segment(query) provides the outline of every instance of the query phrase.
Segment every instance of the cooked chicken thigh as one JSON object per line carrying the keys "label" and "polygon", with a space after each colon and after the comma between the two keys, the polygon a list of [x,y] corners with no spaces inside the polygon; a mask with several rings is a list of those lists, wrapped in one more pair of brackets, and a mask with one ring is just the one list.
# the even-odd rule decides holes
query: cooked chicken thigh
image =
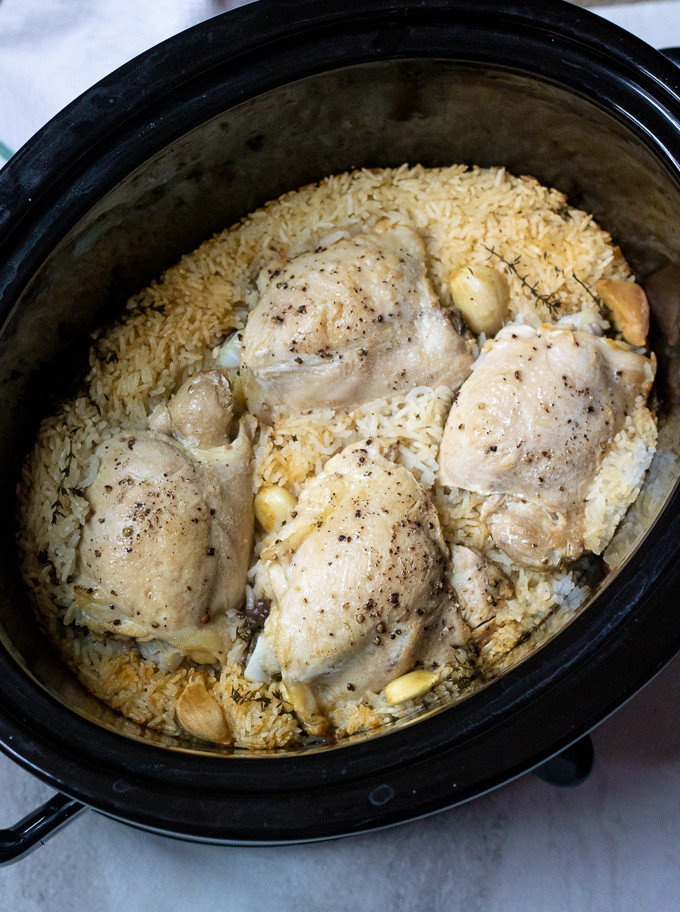
{"label": "cooked chicken thigh", "polygon": [[492,496],[481,513],[496,544],[519,564],[540,569],[577,558],[583,551],[584,499],[618,431],[639,402],[644,402],[653,381],[653,363],[626,345],[580,331],[544,324],[536,330],[526,326],[506,327],[486,346],[469,379],[464,383],[447,421],[440,452],[441,476],[443,483]]}
{"label": "cooked chicken thigh", "polygon": [[416,231],[402,226],[380,231],[375,229],[296,257],[286,267],[270,272],[259,302],[249,316],[243,335],[241,374],[250,412],[265,418],[279,405],[309,410],[324,405],[351,407],[419,385],[458,387],[468,373],[472,360],[467,344],[441,308],[425,269],[424,245]]}
{"label": "cooked chicken thigh", "polygon": [[452,649],[464,643],[466,630],[444,587],[447,552],[436,511],[421,485],[408,470],[390,461],[380,450],[389,450],[388,442],[367,440],[353,445],[331,459],[322,472],[303,487],[294,519],[285,526],[277,541],[263,552],[257,587],[272,601],[271,613],[245,673],[254,680],[263,680],[278,670],[296,711],[310,733],[322,733],[328,725],[327,711],[347,701],[359,699],[366,691],[378,691],[391,680],[411,669],[417,661],[431,665],[452,657]]}
{"label": "cooked chicken thigh", "polygon": [[197,374],[184,383],[168,402],[160,404],[151,415],[149,422],[152,429],[164,434],[172,435],[188,446],[203,449],[225,445],[229,439],[229,428],[233,415],[233,401],[231,389],[225,371],[214,370]]}
{"label": "cooked chicken thigh", "polygon": [[[196,661],[210,662],[223,657],[230,643],[221,617],[229,608],[237,608],[243,603],[253,527],[252,492],[252,425],[245,421],[235,442],[191,451],[174,439],[154,431],[124,432],[112,435],[101,444],[96,453],[100,465],[94,482],[84,491],[92,510],[81,537],[79,578],[76,593],[80,610],[79,621],[96,631],[106,631],[147,640],[156,638],[173,644]],[[214,424],[210,419],[205,430],[196,421],[193,430],[198,440],[216,440]],[[169,404],[176,421],[183,409],[181,396],[176,408]]]}

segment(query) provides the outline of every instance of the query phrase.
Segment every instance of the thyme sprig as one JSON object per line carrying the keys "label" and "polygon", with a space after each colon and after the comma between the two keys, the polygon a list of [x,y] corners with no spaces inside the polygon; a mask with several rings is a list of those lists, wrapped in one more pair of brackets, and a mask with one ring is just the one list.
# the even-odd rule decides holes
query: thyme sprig
{"label": "thyme sprig", "polygon": [[236,688],[236,687],[232,685],[231,691],[230,695],[232,700],[238,705],[240,705],[250,700],[250,694],[243,693]]}
{"label": "thyme sprig", "polygon": [[72,463],[75,456],[73,448],[73,439],[76,433],[81,430],[81,427],[73,427],[68,431],[69,447],[64,467],[61,470],[61,479],[57,488],[57,496],[55,500],[51,505],[52,514],[51,521],[52,525],[56,524],[59,517],[65,518],[63,498],[67,497],[72,493],[81,494],[80,490],[76,488],[68,488],[65,483],[66,479],[70,476]]}
{"label": "thyme sprig", "polygon": [[271,703],[271,698],[264,693],[256,697],[252,691],[247,692],[239,690],[236,686],[232,685],[230,695],[232,700],[238,705],[242,705],[246,703],[255,703],[260,705],[263,710]]}
{"label": "thyme sprig", "polygon": [[544,305],[552,316],[555,316],[557,312],[562,306],[559,299],[548,293],[543,293],[538,290],[537,283],[533,284],[528,280],[528,275],[522,275],[517,267],[521,261],[519,256],[512,260],[508,260],[494,248],[483,245],[490,255],[495,256],[506,265],[509,270],[518,278],[524,288],[528,290],[538,302]]}
{"label": "thyme sprig", "polygon": [[591,291],[591,289],[577,276],[575,272],[572,272],[572,276],[577,283],[581,286],[592,299],[599,308],[601,303],[597,295]]}

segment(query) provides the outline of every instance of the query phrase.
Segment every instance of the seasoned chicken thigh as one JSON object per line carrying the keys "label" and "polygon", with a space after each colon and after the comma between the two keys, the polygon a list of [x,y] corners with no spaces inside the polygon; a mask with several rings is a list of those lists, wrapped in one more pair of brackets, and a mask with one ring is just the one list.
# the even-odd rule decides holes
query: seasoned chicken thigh
{"label": "seasoned chicken thigh", "polygon": [[[127,635],[143,640],[158,639],[172,644],[197,661],[211,662],[223,657],[230,643],[221,618],[229,608],[237,609],[243,603],[253,527],[252,492],[252,425],[245,420],[234,443],[190,451],[176,440],[154,431],[126,432],[111,435],[98,447],[99,472],[85,492],[92,511],[82,533],[76,594],[80,612],[77,620],[94,630]],[[216,439],[210,421],[204,433],[198,425],[194,428],[198,439]]]}
{"label": "seasoned chicken thigh", "polygon": [[580,331],[544,324],[536,330],[526,326],[506,327],[486,346],[469,379],[464,383],[447,421],[440,451],[441,476],[443,483],[491,496],[481,513],[496,544],[519,564],[540,569],[577,558],[584,550],[583,531],[585,500],[603,460],[627,418],[645,400],[653,379],[653,363],[626,345]]}
{"label": "seasoned chicken thigh", "polygon": [[380,231],[375,229],[296,257],[287,266],[269,273],[260,301],[249,316],[243,335],[241,374],[250,412],[266,418],[279,406],[309,409],[325,405],[351,407],[419,385],[458,387],[468,373],[472,360],[467,344],[442,309],[425,271],[424,245],[416,231],[402,226]]}
{"label": "seasoned chicken thigh", "polygon": [[409,471],[393,463],[379,450],[388,448],[386,441],[364,441],[351,446],[330,460],[323,471],[303,488],[294,519],[286,525],[276,542],[263,552],[257,586],[273,603],[267,623],[245,673],[253,679],[263,680],[279,670],[293,706],[309,732],[320,734],[327,728],[329,710],[368,691],[379,691],[386,683],[411,669],[417,661],[430,665],[451,659],[453,648],[465,642],[466,631],[444,586],[447,552],[436,511],[423,488]]}

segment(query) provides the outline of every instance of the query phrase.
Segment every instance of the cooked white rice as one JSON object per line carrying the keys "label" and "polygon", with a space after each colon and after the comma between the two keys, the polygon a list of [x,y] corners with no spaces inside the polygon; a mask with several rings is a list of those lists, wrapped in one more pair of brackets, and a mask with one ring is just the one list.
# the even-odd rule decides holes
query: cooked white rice
{"label": "cooked white rice", "polygon": [[[535,325],[555,319],[542,300],[560,300],[558,317],[585,311],[606,331],[610,326],[596,308],[591,290],[600,278],[627,279],[631,274],[619,250],[586,213],[568,207],[564,195],[529,178],[514,177],[501,168],[469,170],[463,166],[432,170],[406,166],[392,170],[363,170],[338,175],[281,197],[202,245],[130,301],[118,324],[93,336],[89,370],[80,395],[43,421],[36,443],[24,466],[20,492],[20,545],[25,575],[45,630],[86,688],[120,713],[155,730],[180,735],[174,704],[187,683],[199,674],[223,708],[239,748],[264,749],[287,747],[301,738],[301,728],[279,684],[255,684],[242,677],[246,643],[238,638],[224,667],[197,668],[186,662],[174,672],[162,671],[131,642],[117,636],[97,636],[72,623],[73,585],[80,534],[89,507],[82,493],[98,472],[93,452],[100,439],[113,429],[146,428],[151,410],[193,373],[214,367],[213,350],[233,329],[241,328],[258,297],[256,281],[261,269],[363,229],[384,218],[416,227],[425,242],[429,274],[445,307],[451,304],[447,275],[461,264],[490,264],[505,272],[509,282],[511,319]],[[501,565],[514,582],[514,594],[496,618],[497,629],[478,657],[461,652],[440,685],[416,703],[389,706],[382,694],[372,694],[338,712],[334,721],[340,734],[373,730],[393,720],[457,698],[553,611],[574,612],[588,594],[569,570],[541,573],[519,568],[491,544],[479,512],[485,498],[466,491],[446,488],[438,482],[438,450],[453,394],[447,389],[418,388],[347,413],[333,408],[281,416],[272,427],[261,426],[256,441],[256,486],[278,482],[297,494],[305,480],[321,470],[328,458],[354,440],[382,435],[400,437],[399,461],[429,490],[439,512],[446,540],[476,547]],[[638,492],[655,448],[656,425],[642,402],[617,437],[588,495],[586,545],[599,554]],[[235,631],[240,618],[230,618]]]}

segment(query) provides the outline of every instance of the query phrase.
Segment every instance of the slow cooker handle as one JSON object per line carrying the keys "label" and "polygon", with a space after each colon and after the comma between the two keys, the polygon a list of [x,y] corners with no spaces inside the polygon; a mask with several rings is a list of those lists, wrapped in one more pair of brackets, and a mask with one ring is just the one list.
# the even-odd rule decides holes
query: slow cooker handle
{"label": "slow cooker handle", "polygon": [[8,865],[21,859],[61,830],[68,823],[87,809],[85,805],[58,792],[41,806],[10,828],[0,829],[0,866]]}

